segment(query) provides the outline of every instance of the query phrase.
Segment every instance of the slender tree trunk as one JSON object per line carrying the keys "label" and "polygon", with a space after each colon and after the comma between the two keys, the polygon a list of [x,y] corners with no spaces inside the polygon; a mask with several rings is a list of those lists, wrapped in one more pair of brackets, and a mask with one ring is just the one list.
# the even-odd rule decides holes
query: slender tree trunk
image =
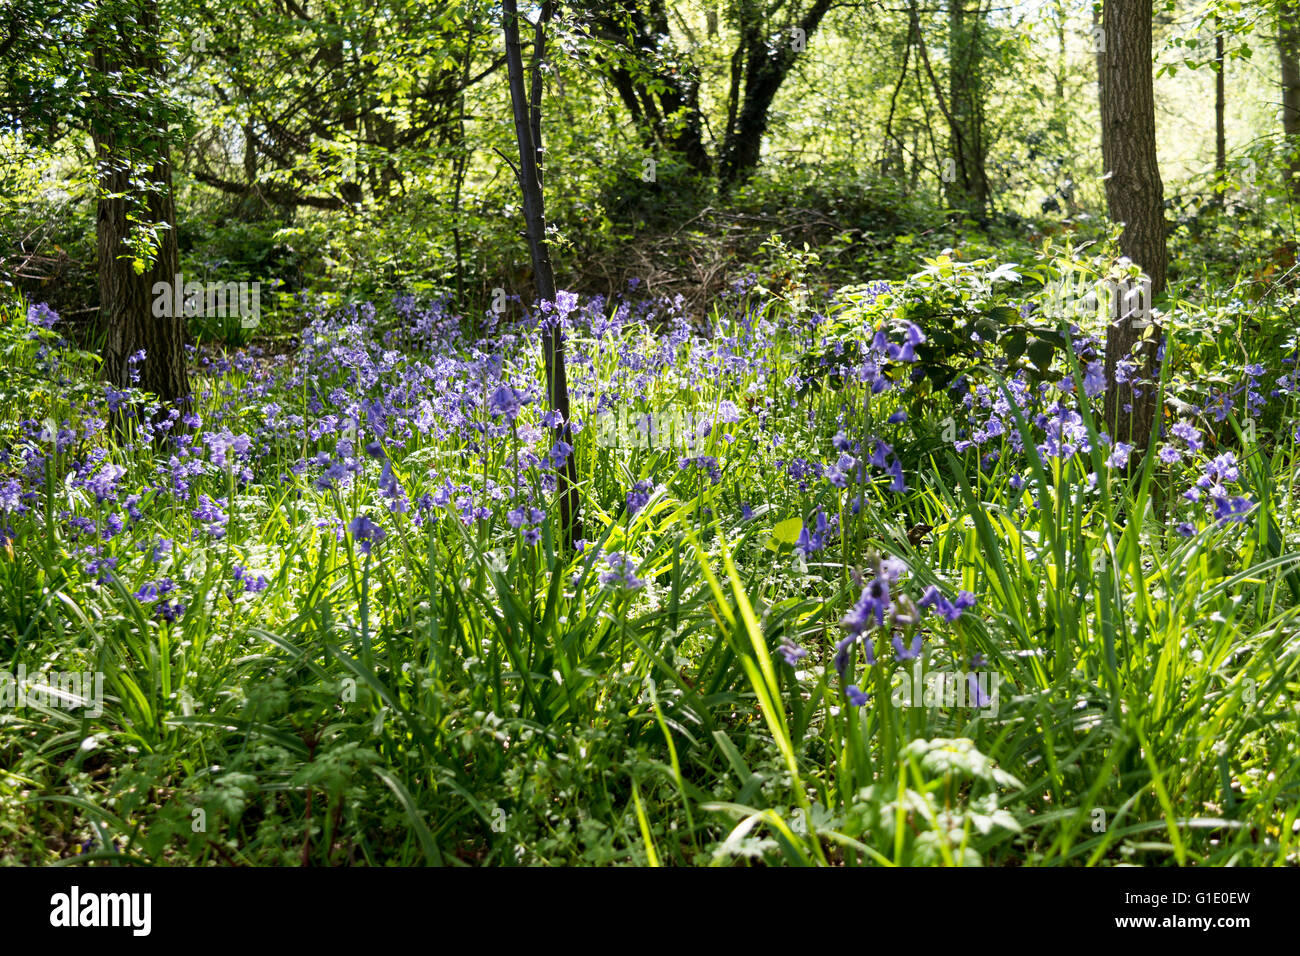
{"label": "slender tree trunk", "polygon": [[[1110,218],[1124,224],[1120,242],[1123,254],[1141,267],[1150,278],[1150,297],[1158,296],[1165,285],[1167,256],[1162,183],[1157,162],[1151,53],[1152,0],[1105,0],[1103,17],[1104,39],[1101,106],[1103,162]],[[1160,332],[1150,320],[1150,300],[1143,309],[1133,309],[1120,299],[1119,315],[1108,326],[1106,349],[1107,390],[1105,416],[1112,438],[1133,444],[1140,454],[1145,450],[1155,416],[1157,352]],[[1141,381],[1116,384],[1116,369],[1120,359],[1135,358]]]}
{"label": "slender tree trunk", "polygon": [[1224,36],[1218,28],[1218,18],[1216,17],[1215,54],[1216,65],[1215,88],[1215,117],[1216,151],[1215,163],[1216,183],[1222,184],[1226,172],[1225,73],[1226,66],[1224,48]]}
{"label": "slender tree trunk", "polygon": [[951,175],[942,176],[944,197],[950,208],[964,211],[967,215],[982,218],[986,210],[990,192],[985,168],[982,95],[978,91],[980,28],[984,13],[977,5],[974,23],[969,27],[964,0],[950,0],[948,8],[948,91],[946,95],[932,67],[920,28],[916,0],[912,0],[908,10],[917,34],[918,52],[935,95],[936,103],[948,126]]}
{"label": "slender tree trunk", "polygon": [[948,79],[949,90],[948,103],[950,111],[948,116],[950,145],[955,166],[955,177],[947,183],[947,204],[954,209],[964,209],[976,215],[982,213],[974,194],[970,135],[972,112],[970,85],[978,79],[972,75],[971,62],[973,54],[971,33],[966,24],[966,0],[949,0],[948,47],[949,58]]}
{"label": "slender tree trunk", "polygon": [[889,174],[891,167],[895,167],[900,179],[904,179],[906,172],[903,141],[892,129],[897,106],[898,97],[907,76],[913,37],[914,22],[910,17],[905,40],[901,71],[892,91],[883,140],[880,173],[882,177]]}
{"label": "slender tree trunk", "polygon": [[1096,67],[1098,104],[1100,111],[1104,98],[1105,60],[1104,32],[1102,28],[1102,12],[1103,0],[1094,0],[1092,6],[1093,42]]}
{"label": "slender tree trunk", "polygon": [[[131,385],[132,370],[139,373],[138,386],[179,408],[188,406],[190,393],[184,349],[186,329],[184,314],[158,317],[153,314],[155,282],[172,285],[180,268],[175,229],[176,217],[166,130],[161,130],[149,141],[124,150],[112,122],[100,118],[91,125],[99,173],[97,216],[98,293],[105,337],[103,373],[107,381],[120,389]],[[133,68],[158,79],[163,72],[156,48],[159,30],[156,0],[147,0],[139,5],[134,23],[116,22],[110,26],[119,42],[112,46],[105,36],[92,53],[93,66],[101,75]],[[132,231],[131,212],[137,217],[158,225],[158,246],[152,261],[137,274],[134,255],[127,243]],[[142,158],[152,159],[147,188],[142,191],[130,167]],[[129,359],[143,349],[144,361],[134,365]]]}
{"label": "slender tree trunk", "polygon": [[1054,7],[1056,18],[1057,46],[1056,68],[1054,80],[1055,90],[1055,102],[1058,115],[1064,115],[1066,107],[1065,98],[1065,82],[1067,67],[1066,32],[1068,13],[1065,6],[1064,0],[1056,0]]}
{"label": "slender tree trunk", "polygon": [[1300,3],[1295,0],[1281,0],[1282,7],[1279,18],[1279,51],[1281,64],[1282,108],[1283,131],[1291,153],[1289,164],[1289,190],[1294,201],[1300,204]]}
{"label": "slender tree trunk", "polygon": [[[527,237],[539,301],[555,303],[556,283],[545,235],[546,227],[542,185],[541,110],[542,88],[541,64],[544,53],[545,29],[554,11],[553,0],[544,0],[535,29],[532,66],[532,101],[525,92],[516,0],[503,0],[503,17],[506,47],[508,79],[520,162],[518,170]],[[573,446],[565,363],[563,330],[558,326],[545,325],[543,329],[543,350],[550,408],[560,414],[562,421],[556,432],[557,439]],[[556,482],[565,547],[572,548],[581,535],[576,450],[568,455]]]}

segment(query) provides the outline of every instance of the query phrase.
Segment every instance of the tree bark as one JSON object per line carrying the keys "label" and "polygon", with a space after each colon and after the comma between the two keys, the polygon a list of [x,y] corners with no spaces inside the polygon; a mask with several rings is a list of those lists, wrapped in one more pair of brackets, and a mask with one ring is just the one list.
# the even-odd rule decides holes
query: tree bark
{"label": "tree bark", "polygon": [[[1124,225],[1120,243],[1123,254],[1140,266],[1150,279],[1150,297],[1158,296],[1165,285],[1167,260],[1162,183],[1157,162],[1152,69],[1152,0],[1105,0],[1103,14],[1105,48],[1102,52],[1101,99],[1103,165],[1110,218]],[[1105,417],[1112,438],[1132,444],[1140,455],[1145,451],[1155,417],[1157,352],[1160,332],[1150,320],[1148,300],[1142,310],[1126,309],[1121,299],[1118,317],[1112,317],[1107,332]],[[1121,359],[1133,357],[1137,361],[1139,381],[1116,384],[1116,370]]]}
{"label": "tree bark", "polygon": [[1218,18],[1216,17],[1215,52],[1216,67],[1215,88],[1215,118],[1216,152],[1215,164],[1216,184],[1222,184],[1226,171],[1226,135],[1225,116],[1226,108],[1224,35],[1218,28]]}
{"label": "tree bark", "polygon": [[634,0],[622,0],[612,3],[602,1],[585,5],[603,39],[620,50],[626,62],[635,63],[633,71],[616,61],[608,67],[611,80],[648,146],[655,144],[678,153],[696,173],[706,177],[712,173],[712,162],[704,141],[704,121],[699,99],[699,82],[676,69],[662,66],[663,61],[677,59],[671,43],[667,11],[661,3],[652,2],[646,11]]}
{"label": "tree bark", "polygon": [[1280,0],[1281,6],[1279,13],[1279,50],[1281,65],[1282,119],[1284,135],[1291,151],[1288,182],[1290,194],[1295,202],[1300,203],[1300,3],[1295,0]]}
{"label": "tree bark", "polygon": [[[520,163],[517,171],[523,202],[526,233],[539,301],[555,303],[557,290],[547,242],[542,181],[541,114],[541,65],[544,54],[545,28],[554,12],[553,0],[544,0],[535,29],[532,66],[532,97],[530,101],[525,89],[516,0],[503,0],[503,18],[506,46],[508,78]],[[542,329],[543,347],[549,406],[561,416],[561,425],[555,430],[557,439],[573,446],[565,362],[563,329],[557,325],[544,324]],[[576,449],[568,456],[558,475],[557,491],[565,547],[572,549],[581,535]]]}
{"label": "tree bark", "polygon": [[949,206],[964,210],[978,218],[984,215],[989,196],[983,144],[982,107],[979,89],[981,61],[981,42],[980,29],[983,13],[978,3],[973,11],[966,10],[966,0],[949,0],[949,89],[947,117],[956,178],[945,185]]}
{"label": "tree bark", "polygon": [[[759,164],[763,137],[767,130],[771,105],[798,57],[789,29],[775,45],[770,44],[765,34],[766,24],[752,14],[742,26],[741,40],[732,63],[732,96],[729,103],[729,118],[720,161],[720,184],[724,192],[748,177]],[[831,0],[816,0],[797,23],[791,25],[801,30],[804,43],[809,42],[832,4]],[[739,67],[743,62],[743,98],[738,95],[741,88]]]}
{"label": "tree bark", "polygon": [[[98,167],[100,193],[97,206],[98,287],[101,317],[105,331],[103,374],[108,382],[119,388],[130,387],[133,368],[139,375],[137,386],[157,395],[164,403],[187,408],[190,396],[185,354],[186,324],[184,314],[155,318],[153,286],[158,282],[173,283],[180,267],[175,228],[176,216],[166,129],[160,129],[136,147],[124,149],[111,117],[99,117],[91,126]],[[111,49],[107,43],[97,45],[92,54],[93,66],[103,75],[128,69],[141,71],[161,84],[162,68],[157,49],[159,26],[156,0],[145,0],[137,9],[134,24],[119,22],[112,25],[120,42]],[[157,226],[158,246],[143,272],[137,274],[129,245],[131,214]],[[146,190],[133,184],[132,163],[151,162]],[[134,367],[129,359],[143,349],[145,359]]]}

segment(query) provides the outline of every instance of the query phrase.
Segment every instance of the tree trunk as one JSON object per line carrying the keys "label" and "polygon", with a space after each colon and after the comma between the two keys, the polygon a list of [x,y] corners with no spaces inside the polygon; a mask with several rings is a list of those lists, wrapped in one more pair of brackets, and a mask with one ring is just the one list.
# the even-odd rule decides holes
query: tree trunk
{"label": "tree trunk", "polygon": [[1281,64],[1282,108],[1283,129],[1287,144],[1291,152],[1289,163],[1289,190],[1294,201],[1300,203],[1300,3],[1295,0],[1281,0],[1282,7],[1279,18],[1279,51]]}
{"label": "tree trunk", "polygon": [[983,14],[978,4],[973,12],[966,9],[966,0],[949,0],[949,111],[948,115],[950,142],[955,167],[955,178],[947,184],[946,195],[950,207],[964,210],[978,218],[984,215],[988,199],[987,181],[982,139],[980,91],[981,48],[980,23]]}
{"label": "tree trunk", "polygon": [[1215,88],[1215,118],[1216,152],[1215,164],[1216,184],[1222,187],[1226,171],[1225,83],[1225,72],[1226,66],[1224,50],[1224,36],[1218,28],[1218,18],[1216,17],[1215,52],[1216,67]]}
{"label": "tree trunk", "polygon": [[[120,150],[119,135],[110,120],[93,123],[92,136],[98,164],[100,194],[97,207],[98,292],[105,337],[103,372],[108,382],[121,389],[130,386],[133,369],[139,374],[138,386],[157,395],[164,403],[187,408],[190,396],[185,353],[186,324],[184,315],[154,316],[154,283],[173,283],[179,270],[175,207],[166,129],[133,149]],[[156,51],[159,31],[156,0],[147,0],[139,6],[134,24],[114,23],[120,43],[115,47],[99,44],[92,53],[94,68],[103,75],[128,69],[139,70],[161,82],[162,67]],[[134,267],[135,255],[127,245],[132,229],[130,214],[157,225],[158,244],[151,262],[139,274]],[[143,191],[133,183],[131,164],[152,160],[148,175],[149,187]],[[143,349],[145,360],[134,366],[129,359]]]}
{"label": "tree trunk", "polygon": [[704,141],[704,119],[699,100],[699,83],[675,68],[665,67],[663,62],[678,59],[672,47],[667,11],[661,4],[652,3],[646,12],[633,0],[621,0],[615,3],[600,2],[583,5],[606,42],[619,48],[626,60],[636,64],[633,71],[613,60],[608,70],[615,88],[640,131],[646,146],[658,145],[678,153],[696,173],[708,177],[712,171],[712,162]]}
{"label": "tree trunk", "polygon": [[[774,44],[768,44],[767,25],[751,13],[751,19],[742,24],[740,43],[732,60],[732,91],[728,105],[728,121],[721,155],[719,179],[724,192],[748,177],[759,164],[763,136],[767,130],[771,105],[800,53],[811,39],[831,5],[831,0],[816,0],[796,25],[792,24]],[[743,97],[740,67],[743,62]]]}
{"label": "tree trunk", "polygon": [[[502,0],[508,77],[520,163],[518,170],[527,237],[539,301],[555,303],[557,289],[545,234],[546,228],[542,187],[541,110],[541,63],[544,52],[545,28],[555,9],[552,0],[543,3],[535,29],[532,57],[532,97],[530,102],[525,89],[516,0]],[[545,325],[543,329],[543,347],[549,406],[560,414],[562,421],[556,432],[557,439],[573,446],[562,327]],[[572,548],[581,535],[576,450],[569,454],[558,476],[557,491],[565,547]]]}
{"label": "tree trunk", "polygon": [[1065,82],[1067,67],[1066,31],[1068,15],[1065,5],[1064,0],[1056,0],[1055,4],[1057,51],[1054,81],[1055,91],[1055,104],[1058,116],[1064,115],[1066,109],[1065,94]]}
{"label": "tree trunk", "polygon": [[[1092,5],[1093,43],[1093,49],[1097,74],[1097,84],[1098,106],[1101,111],[1104,98],[1105,62],[1104,45],[1104,33],[1101,29],[1102,5],[1104,0],[1094,0]],[[1103,42],[1099,43],[1096,41],[1100,37]]]}
{"label": "tree trunk", "polygon": [[[1167,256],[1162,183],[1157,162],[1151,53],[1152,0],[1105,0],[1103,16],[1104,40],[1101,105],[1103,161],[1110,218],[1124,225],[1120,240],[1123,254],[1139,265],[1150,278],[1150,297],[1158,296],[1165,285]],[[1140,455],[1145,451],[1155,415],[1156,389],[1156,357],[1160,332],[1150,321],[1149,300],[1142,309],[1125,308],[1121,297],[1118,312],[1108,326],[1106,346],[1107,391],[1104,415],[1112,438],[1132,444]],[[1117,362],[1129,356],[1137,360],[1139,381],[1116,384]]]}
{"label": "tree trunk", "polygon": [[948,8],[948,91],[946,95],[930,61],[920,24],[917,0],[911,0],[908,13],[917,37],[918,51],[940,112],[948,126],[948,158],[940,167],[951,164],[941,175],[945,200],[951,208],[980,219],[984,217],[990,194],[986,171],[982,95],[979,91],[980,29],[985,13],[977,5],[975,19],[969,27],[964,0],[950,0]]}

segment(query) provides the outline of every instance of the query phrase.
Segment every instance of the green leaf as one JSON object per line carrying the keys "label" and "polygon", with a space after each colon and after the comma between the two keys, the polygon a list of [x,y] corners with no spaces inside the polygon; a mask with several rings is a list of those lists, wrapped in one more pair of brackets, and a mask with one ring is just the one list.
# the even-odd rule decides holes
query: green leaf
{"label": "green leaf", "polygon": [[799,517],[793,517],[778,523],[773,529],[772,541],[792,547],[796,544],[802,531],[804,521]]}
{"label": "green leaf", "polygon": [[1049,367],[1056,347],[1053,343],[1041,338],[1036,338],[1028,347],[1027,351],[1030,359],[1037,368],[1044,371]]}

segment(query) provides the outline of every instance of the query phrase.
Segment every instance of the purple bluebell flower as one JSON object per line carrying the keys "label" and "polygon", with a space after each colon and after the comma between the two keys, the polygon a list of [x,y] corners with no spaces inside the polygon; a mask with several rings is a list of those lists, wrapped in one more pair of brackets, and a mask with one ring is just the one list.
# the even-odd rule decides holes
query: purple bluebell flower
{"label": "purple bluebell flower", "polygon": [[635,562],[628,556],[620,552],[614,552],[606,555],[606,563],[608,570],[601,573],[598,579],[601,586],[609,589],[622,590],[635,590],[644,586],[645,582],[635,574],[636,567]]}
{"label": "purple bluebell flower", "polygon": [[779,646],[779,651],[789,666],[795,666],[797,662],[807,656],[807,650],[787,639]]}
{"label": "purple bluebell flower", "polygon": [[551,468],[558,470],[564,465],[573,449],[572,445],[562,440],[557,440],[554,444],[548,457],[548,461]]}
{"label": "purple bluebell flower", "polygon": [[1103,363],[1099,361],[1092,361],[1085,367],[1083,382],[1085,394],[1088,398],[1092,398],[1105,392],[1107,384]]}
{"label": "purple bluebell flower", "polygon": [[892,636],[891,643],[895,652],[896,659],[901,662],[915,659],[921,654],[923,643],[923,636],[918,632],[914,634],[910,645],[905,645],[897,632]]}
{"label": "purple bluebell flower", "polygon": [[28,307],[27,318],[30,323],[45,329],[51,328],[59,319],[58,314],[45,303],[39,303]]}
{"label": "purple bluebell flower", "polygon": [[644,479],[635,483],[633,487],[627,494],[626,501],[629,514],[634,516],[647,505],[652,495],[654,487],[653,481]]}
{"label": "purple bluebell flower", "polygon": [[382,542],[388,533],[366,515],[357,515],[349,524],[348,528],[354,539],[358,544],[363,554],[370,554],[373,544]]}
{"label": "purple bluebell flower", "polygon": [[495,417],[504,416],[512,421],[516,418],[522,405],[522,394],[514,389],[506,385],[501,385],[492,392],[488,401],[488,410]]}

